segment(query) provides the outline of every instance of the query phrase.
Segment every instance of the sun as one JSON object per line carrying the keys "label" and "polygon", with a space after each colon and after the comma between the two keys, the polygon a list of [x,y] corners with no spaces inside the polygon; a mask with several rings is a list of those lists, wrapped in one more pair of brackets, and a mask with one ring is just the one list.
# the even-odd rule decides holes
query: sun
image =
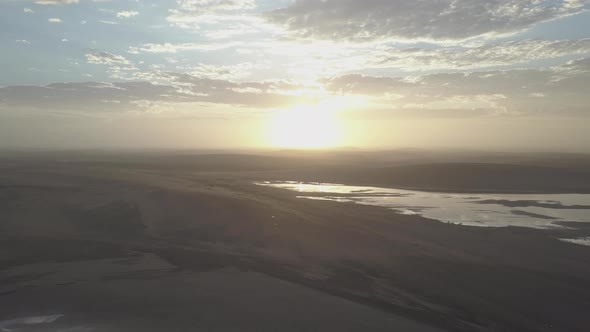
{"label": "sun", "polygon": [[287,109],[276,111],[270,123],[270,138],[272,146],[287,148],[304,148],[308,149],[333,147],[339,145],[341,141],[342,131],[335,109],[324,104],[320,103],[315,105],[302,105]]}

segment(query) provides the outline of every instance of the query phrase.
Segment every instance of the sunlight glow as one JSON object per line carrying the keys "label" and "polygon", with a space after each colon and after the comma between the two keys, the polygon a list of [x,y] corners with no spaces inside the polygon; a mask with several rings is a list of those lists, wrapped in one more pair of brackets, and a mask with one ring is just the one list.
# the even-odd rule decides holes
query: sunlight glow
{"label": "sunlight glow", "polygon": [[317,148],[330,147],[338,144],[340,136],[340,130],[337,126],[333,111],[320,109],[315,106],[306,105],[278,111],[273,120],[271,126],[271,135],[272,145],[280,147],[297,148]]}
{"label": "sunlight glow", "polygon": [[276,111],[269,125],[270,137],[271,144],[276,147],[291,148],[306,148],[308,149],[334,147],[342,144],[344,136],[341,120],[338,116],[338,113],[352,104],[350,98],[340,97],[332,97],[316,104],[306,104],[286,109]]}

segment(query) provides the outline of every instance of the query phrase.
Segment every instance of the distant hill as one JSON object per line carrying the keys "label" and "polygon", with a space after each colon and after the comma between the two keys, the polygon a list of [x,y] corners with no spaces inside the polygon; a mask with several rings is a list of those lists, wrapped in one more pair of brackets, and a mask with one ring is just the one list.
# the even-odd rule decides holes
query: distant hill
{"label": "distant hill", "polygon": [[544,192],[567,193],[590,193],[590,170],[583,168],[567,167],[555,167],[508,164],[486,163],[433,163],[427,164],[409,165],[373,168],[353,168],[355,167],[316,170],[302,175],[301,179],[308,180],[377,186],[424,189],[442,191],[463,191],[480,192],[493,191],[516,192]]}

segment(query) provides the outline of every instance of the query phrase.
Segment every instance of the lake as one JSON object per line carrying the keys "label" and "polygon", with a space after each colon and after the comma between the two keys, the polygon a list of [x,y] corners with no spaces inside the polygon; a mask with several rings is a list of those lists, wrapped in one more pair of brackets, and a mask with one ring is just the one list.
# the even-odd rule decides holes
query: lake
{"label": "lake", "polygon": [[590,194],[511,194],[489,193],[481,194],[426,192],[422,191],[323,183],[286,181],[265,181],[255,183],[258,185],[284,189],[300,193],[299,198],[305,199],[322,200],[385,207],[405,215],[419,215],[443,222],[482,227],[496,227],[517,226],[543,229],[561,227],[566,227],[564,222],[590,222]]}

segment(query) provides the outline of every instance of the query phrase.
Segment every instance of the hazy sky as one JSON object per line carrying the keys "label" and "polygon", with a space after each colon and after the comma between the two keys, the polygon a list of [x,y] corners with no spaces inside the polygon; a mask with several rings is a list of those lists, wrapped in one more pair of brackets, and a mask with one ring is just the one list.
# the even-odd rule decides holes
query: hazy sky
{"label": "hazy sky", "polygon": [[164,147],[191,148],[355,146],[373,148],[396,147],[451,147],[590,151],[590,0],[168,0],[0,0],[0,147]]}

